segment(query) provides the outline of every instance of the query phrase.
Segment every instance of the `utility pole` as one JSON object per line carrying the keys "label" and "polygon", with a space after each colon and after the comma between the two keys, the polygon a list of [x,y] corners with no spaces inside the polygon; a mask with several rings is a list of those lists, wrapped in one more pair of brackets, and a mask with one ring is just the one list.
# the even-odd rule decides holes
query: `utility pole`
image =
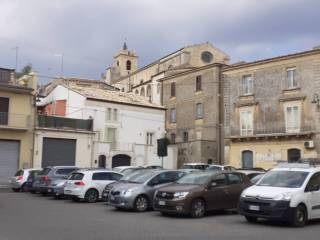
{"label": "utility pole", "polygon": [[18,69],[18,58],[19,48],[20,47],[16,46],[11,49],[14,50],[15,50],[15,70],[17,73]]}

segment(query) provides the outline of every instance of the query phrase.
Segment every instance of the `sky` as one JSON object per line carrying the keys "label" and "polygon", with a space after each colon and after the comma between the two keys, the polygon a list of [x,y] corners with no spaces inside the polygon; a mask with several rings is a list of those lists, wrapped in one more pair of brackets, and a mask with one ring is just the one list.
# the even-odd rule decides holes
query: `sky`
{"label": "sky", "polygon": [[320,45],[320,13],[320,0],[27,0],[0,0],[0,67],[11,68],[16,68],[16,52],[15,47],[19,47],[18,52],[17,70],[30,63],[40,76],[41,83],[46,83],[52,77],[62,75],[62,57],[63,53],[63,76],[78,77],[93,79],[100,79],[106,68],[113,64],[113,57],[116,52],[121,49],[125,38],[129,49],[136,52],[139,57],[139,68],[184,46],[200,43],[208,42],[227,53],[231,58],[231,62],[246,61],[252,61],[311,49]]}

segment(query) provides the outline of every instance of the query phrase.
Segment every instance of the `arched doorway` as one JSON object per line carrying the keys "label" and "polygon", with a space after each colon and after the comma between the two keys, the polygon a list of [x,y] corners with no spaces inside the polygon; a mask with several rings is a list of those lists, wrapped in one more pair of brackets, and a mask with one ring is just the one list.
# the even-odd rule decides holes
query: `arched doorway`
{"label": "arched doorway", "polygon": [[287,155],[288,161],[289,163],[293,162],[297,162],[301,157],[301,153],[300,149],[292,148],[293,149],[288,149]]}
{"label": "arched doorway", "polygon": [[246,150],[242,152],[242,167],[245,168],[253,168],[253,152],[249,150]]}
{"label": "arched doorway", "polygon": [[112,168],[120,166],[130,166],[131,164],[131,157],[127,155],[123,154],[119,154],[112,157]]}
{"label": "arched doorway", "polygon": [[98,158],[98,167],[101,168],[106,168],[106,156],[104,155],[100,155]]}
{"label": "arched doorway", "polygon": [[140,95],[144,97],[145,97],[145,88],[143,86],[140,91]]}

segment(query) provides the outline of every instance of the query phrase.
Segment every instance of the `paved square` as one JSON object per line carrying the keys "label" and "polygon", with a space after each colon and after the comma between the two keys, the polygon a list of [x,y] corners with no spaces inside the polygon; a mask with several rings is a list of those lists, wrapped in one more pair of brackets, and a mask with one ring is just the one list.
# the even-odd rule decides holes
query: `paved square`
{"label": "paved square", "polygon": [[95,240],[118,239],[135,239],[139,240],[144,239],[188,239],[192,240],[197,239],[235,239],[239,240],[244,239],[300,239],[319,239],[320,229],[320,221],[310,222],[305,228],[297,229],[289,226],[269,223],[265,221],[257,224],[248,224],[243,217],[232,213],[213,213],[201,219],[193,219],[185,217],[165,217],[157,212],[138,213],[125,211],[117,211],[101,202],[94,204],[80,203],[64,200],[56,200],[38,195],[33,195],[29,193],[14,193],[2,190],[0,193],[0,240]]}

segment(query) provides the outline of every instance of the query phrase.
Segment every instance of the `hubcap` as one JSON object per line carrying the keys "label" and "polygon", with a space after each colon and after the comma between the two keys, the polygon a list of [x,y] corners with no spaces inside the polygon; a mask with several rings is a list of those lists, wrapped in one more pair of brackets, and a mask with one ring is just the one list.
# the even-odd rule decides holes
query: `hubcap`
{"label": "hubcap", "polygon": [[297,213],[297,219],[299,222],[303,222],[304,220],[304,214],[302,210],[299,210]]}
{"label": "hubcap", "polygon": [[139,211],[144,211],[147,207],[147,200],[145,198],[141,197],[140,197],[137,199],[136,206]]}
{"label": "hubcap", "polygon": [[90,201],[94,201],[96,198],[96,192],[92,191],[89,195],[89,199]]}
{"label": "hubcap", "polygon": [[201,216],[203,215],[205,210],[204,207],[204,203],[203,205],[202,201],[196,201],[194,205],[194,210],[195,216]]}

